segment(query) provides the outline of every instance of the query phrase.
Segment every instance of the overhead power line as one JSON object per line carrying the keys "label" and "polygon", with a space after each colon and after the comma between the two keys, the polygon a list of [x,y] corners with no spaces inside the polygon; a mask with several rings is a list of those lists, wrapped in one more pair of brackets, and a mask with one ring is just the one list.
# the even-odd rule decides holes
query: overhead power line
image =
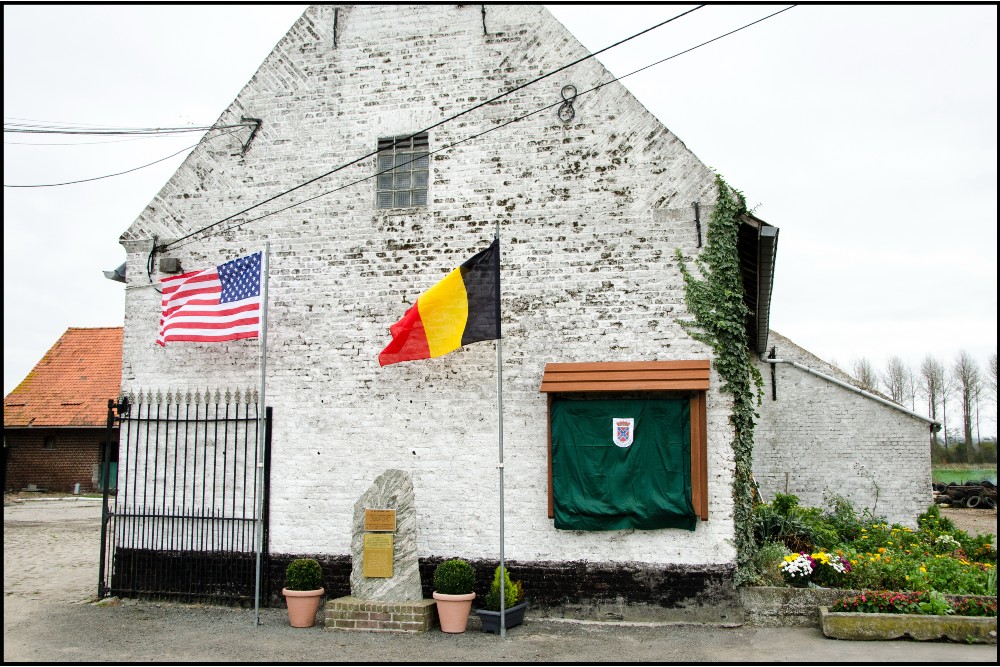
{"label": "overhead power line", "polygon": [[[654,62],[621,76],[610,79],[582,92],[577,92],[577,97],[594,92],[606,86],[624,79],[751,27],[776,16],[797,6],[791,5],[785,8],[672,55]],[[382,174],[390,172],[397,167],[415,161],[411,159],[405,163],[377,172],[335,188],[299,201],[259,216],[224,228],[220,233],[224,233],[271,216],[372,179]],[[566,101],[561,99],[478,133],[466,137],[428,153],[430,155],[444,151],[543,112],[562,105]],[[233,218],[238,214],[234,215],[190,233],[166,245],[162,249],[182,247],[203,240],[199,238],[183,243],[183,241]],[[335,170],[337,171],[358,161],[356,160]],[[266,203],[281,195],[277,195],[261,203]],[[244,209],[244,212],[251,210],[260,204]],[[371,153],[360,160],[375,154]]]}
{"label": "overhead power line", "polygon": [[[167,156],[146,164],[116,173],[90,178],[58,183],[21,185],[16,185],[4,184],[4,188],[30,188],[53,187],[69,185],[90,182],[122,175],[143,169],[157,164],[196,147],[205,140],[204,138],[197,143],[186,147]],[[232,130],[224,134],[209,137],[207,141],[226,136],[235,132],[237,130]]]}
{"label": "overhead power line", "polygon": [[[480,108],[491,104],[509,95],[614,48],[705,7],[706,6],[702,4],[623,39],[604,48],[551,71],[523,84],[514,87],[496,96],[467,108],[460,112],[404,137],[398,138],[394,144],[407,141],[413,137],[430,131]],[[208,225],[181,237],[163,246],[165,250],[188,238],[231,220],[252,210],[364,160],[377,155],[377,150],[368,153],[321,174]]]}
{"label": "overhead power line", "polygon": [[151,128],[108,128],[48,125],[24,123],[9,123],[5,121],[3,133],[40,134],[76,135],[172,135],[196,132],[206,132],[210,131],[255,126],[251,123],[243,123],[227,125],[167,127]]}
{"label": "overhead power line", "polygon": [[37,142],[27,142],[3,141],[4,145],[16,145],[38,147],[50,147],[48,146],[63,147],[94,146],[105,146],[113,144],[148,140],[153,139],[162,139],[183,138],[184,135],[164,134],[162,135],[152,135],[138,136],[131,138],[100,140],[96,141],[52,142],[41,143]]}

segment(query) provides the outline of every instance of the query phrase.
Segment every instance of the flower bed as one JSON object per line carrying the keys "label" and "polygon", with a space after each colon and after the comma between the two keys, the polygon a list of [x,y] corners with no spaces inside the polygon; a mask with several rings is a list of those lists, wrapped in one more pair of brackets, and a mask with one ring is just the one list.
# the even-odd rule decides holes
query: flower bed
{"label": "flower bed", "polygon": [[[778,494],[773,503],[759,505],[755,510],[755,539],[757,547],[747,579],[770,587],[751,586],[740,589],[747,624],[768,626],[787,625],[805,626],[830,625],[830,633],[848,633],[834,628],[852,626],[852,638],[864,638],[866,625],[873,638],[908,636],[923,638],[958,637],[987,642],[990,630],[995,643],[996,590],[996,551],[989,536],[973,537],[955,527],[934,505],[918,518],[916,528],[890,524],[866,511],[859,516],[845,499],[834,497],[828,510],[799,507],[796,496]],[[954,619],[985,618],[970,625],[987,628],[985,636]],[[882,616],[922,616],[922,621],[912,623],[907,619],[889,623]],[[819,609],[826,608],[830,621],[823,621]]]}
{"label": "flower bed", "polygon": [[[820,588],[762,587],[742,587],[740,591],[740,600],[744,613],[744,624],[757,627],[821,627],[820,609],[824,607],[833,608],[840,600],[863,594],[871,596],[870,592],[864,591]],[[968,596],[945,595],[944,597],[956,611],[956,615],[966,614],[969,607],[990,604],[995,611],[996,599]],[[883,595],[894,595],[883,591]]]}
{"label": "flower bed", "polygon": [[996,551],[989,536],[971,536],[958,529],[933,506],[918,518],[916,529],[900,525],[891,525],[867,512],[858,515],[846,500],[835,497],[829,510],[800,507],[795,496],[779,494],[773,503],[759,505],[755,510],[755,539],[758,549],[749,579],[756,584],[781,584],[862,590],[925,591],[970,595],[996,595]]}
{"label": "flower bed", "polygon": [[806,587],[811,582],[822,582],[837,581],[843,579],[845,575],[851,571],[851,565],[847,558],[839,555],[833,555],[821,550],[810,554],[802,552],[785,556],[784,561],[779,568],[786,582],[795,587]]}
{"label": "flower bed", "polygon": [[956,615],[990,617],[997,617],[997,598],[977,597],[947,597],[936,591],[921,592],[863,591],[861,593],[839,597],[831,607],[831,611],[836,612],[893,614]]}

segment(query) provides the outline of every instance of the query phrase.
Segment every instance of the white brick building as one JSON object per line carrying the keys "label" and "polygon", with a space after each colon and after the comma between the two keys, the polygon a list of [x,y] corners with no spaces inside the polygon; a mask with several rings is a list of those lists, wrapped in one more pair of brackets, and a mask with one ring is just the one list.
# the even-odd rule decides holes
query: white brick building
{"label": "white brick building", "polygon": [[[416,494],[421,559],[462,556],[484,562],[497,559],[499,540],[495,347],[491,342],[473,344],[443,357],[380,368],[376,356],[389,340],[388,328],[422,292],[489,242],[500,223],[503,326],[506,555],[528,580],[553,579],[566,563],[615,585],[597,597],[674,606],[725,586],[734,565],[730,404],[713,369],[706,397],[707,517],[692,532],[677,529],[594,532],[556,530],[547,512],[546,396],[538,391],[547,362],[633,362],[711,359],[711,350],[690,338],[676,321],[688,315],[674,249],[691,259],[700,246],[692,202],[700,202],[700,221],[706,225],[716,194],[713,173],[618,83],[582,94],[613,77],[593,58],[446,123],[448,117],[587,55],[587,51],[541,6],[476,5],[382,6],[314,6],[304,13],[217,122],[229,126],[249,117],[263,121],[247,148],[251,128],[203,141],[120,239],[128,253],[123,382],[125,390],[257,386],[257,341],[156,346],[160,297],[151,285],[166,274],[145,271],[154,241],[187,270],[203,269],[271,244],[267,403],[274,407],[269,546],[274,557],[309,554],[341,558],[350,553],[352,505],[377,475],[393,467],[411,472]],[[426,206],[376,208],[375,158],[351,162],[376,150],[378,141],[426,129],[431,153]],[[809,430],[816,421],[783,422],[788,406],[803,411],[813,399],[784,402],[794,389],[782,381],[779,402],[765,404],[760,444],[778,450],[792,441],[784,428]],[[571,122],[560,121],[555,105],[503,128],[503,124],[557,102],[566,84],[579,90]],[[770,453],[757,478],[772,496],[787,463]],[[894,447],[927,446],[926,433],[899,419]],[[802,466],[789,482],[808,501],[821,484]],[[879,511],[916,493],[882,484]],[[345,164],[350,165],[252,210],[242,210]],[[767,332],[767,302],[763,299],[753,333]],[[176,240],[232,215],[209,233]],[[862,502],[860,472],[847,490]],[[833,402],[865,400],[827,392]],[[769,298],[770,283],[757,288]]]}
{"label": "white brick building", "polygon": [[[835,493],[848,498],[857,509],[868,508],[894,522],[916,527],[916,517],[932,503],[929,439],[929,420],[915,417],[899,406],[891,405],[836,383],[855,384],[852,378],[772,330],[768,344],[776,348],[776,358],[799,364],[777,363],[771,376],[771,364],[759,361],[758,366],[765,379],[765,393],[759,413],[761,417],[755,431],[754,475],[767,501],[779,492],[797,495],[804,506],[825,506],[824,497]],[[806,368],[829,377],[812,374]]]}

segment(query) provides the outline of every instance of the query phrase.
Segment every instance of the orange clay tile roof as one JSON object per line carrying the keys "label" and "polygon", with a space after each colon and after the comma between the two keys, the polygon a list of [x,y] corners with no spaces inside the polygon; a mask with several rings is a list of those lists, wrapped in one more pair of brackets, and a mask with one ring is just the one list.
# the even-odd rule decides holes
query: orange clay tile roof
{"label": "orange clay tile roof", "polygon": [[106,426],[107,404],[108,398],[117,398],[120,390],[122,363],[122,327],[103,328],[69,328],[16,388],[4,398],[4,427],[102,427]]}

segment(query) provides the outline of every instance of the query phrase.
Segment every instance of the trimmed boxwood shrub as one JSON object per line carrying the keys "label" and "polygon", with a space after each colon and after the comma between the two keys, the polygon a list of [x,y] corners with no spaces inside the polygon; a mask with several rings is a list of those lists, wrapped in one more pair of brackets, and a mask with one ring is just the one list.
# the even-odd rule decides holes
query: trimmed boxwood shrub
{"label": "trimmed boxwood shrub", "polygon": [[456,558],[445,561],[438,565],[434,572],[433,579],[434,592],[451,595],[462,595],[474,592],[475,572],[473,567],[465,560]]}
{"label": "trimmed boxwood shrub", "polygon": [[302,591],[309,591],[322,588],[322,571],[318,562],[314,559],[298,559],[291,562],[286,569],[286,579],[285,588],[289,590]]}

